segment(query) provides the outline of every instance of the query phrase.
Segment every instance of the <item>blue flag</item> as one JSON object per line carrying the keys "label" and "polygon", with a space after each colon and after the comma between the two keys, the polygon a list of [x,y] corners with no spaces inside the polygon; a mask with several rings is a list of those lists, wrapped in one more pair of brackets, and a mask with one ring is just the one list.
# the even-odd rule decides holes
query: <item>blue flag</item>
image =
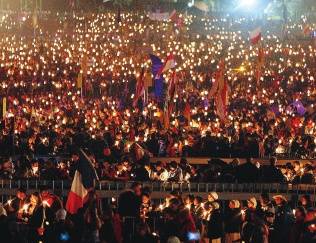
{"label": "blue flag", "polygon": [[163,64],[160,58],[154,55],[151,54],[149,55],[152,63],[152,73],[154,77],[154,91],[156,98],[161,99],[163,95],[163,85],[164,79],[162,75],[157,75],[161,70],[163,68]]}

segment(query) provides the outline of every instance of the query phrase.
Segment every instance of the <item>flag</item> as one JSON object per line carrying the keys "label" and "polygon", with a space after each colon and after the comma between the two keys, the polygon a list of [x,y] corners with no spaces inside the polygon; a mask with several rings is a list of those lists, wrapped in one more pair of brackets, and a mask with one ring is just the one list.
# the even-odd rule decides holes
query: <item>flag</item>
{"label": "flag", "polygon": [[261,40],[261,27],[259,27],[250,32],[250,40],[251,44],[255,45],[256,44]]}
{"label": "flag", "polygon": [[116,20],[116,21],[118,25],[121,21],[121,10],[119,7],[118,10]]}
{"label": "flag", "polygon": [[279,89],[280,84],[283,79],[283,77],[277,74],[276,73],[273,77],[273,81],[272,86],[274,90]]}
{"label": "flag", "polygon": [[7,108],[6,110],[7,105],[7,101],[6,97],[3,97],[2,104],[2,118],[5,119],[6,112]]}
{"label": "flag", "polygon": [[188,121],[189,124],[191,120],[191,108],[189,103],[187,100],[187,102],[184,109],[183,114],[183,115]]}
{"label": "flag", "polygon": [[177,77],[176,76],[176,72],[174,71],[170,80],[169,79],[168,92],[168,101],[172,101],[172,100],[174,97],[176,89],[176,81]]}
{"label": "flag", "polygon": [[70,8],[74,8],[75,6],[75,0],[69,0],[69,6]]}
{"label": "flag", "polygon": [[81,72],[78,74],[77,81],[77,88],[80,89],[83,87],[83,75]]}
{"label": "flag", "polygon": [[160,70],[159,71],[157,75],[160,75],[170,69],[174,68],[176,64],[173,54],[169,54],[167,57],[167,58],[162,69]]}
{"label": "flag", "polygon": [[208,6],[205,2],[201,1],[196,1],[193,6],[197,8],[202,11],[207,12],[209,11],[209,7]]}
{"label": "flag", "polygon": [[154,91],[155,95],[158,99],[162,98],[163,92],[163,84],[164,80],[162,75],[156,75],[163,69],[163,65],[162,62],[159,57],[151,54],[149,55],[152,63],[152,72],[154,79]]}
{"label": "flag", "polygon": [[134,99],[133,104],[134,108],[135,107],[140,97],[144,94],[145,90],[144,79],[144,72],[145,74],[144,70],[145,70],[143,67],[140,75],[137,81],[136,86],[136,90]]}
{"label": "flag", "polygon": [[259,82],[262,75],[262,69],[264,65],[265,59],[265,53],[263,48],[261,46],[258,51],[258,58],[256,68],[255,75],[257,83]]}
{"label": "flag", "polygon": [[35,29],[38,28],[38,18],[37,11],[35,10],[32,17],[33,28]]}
{"label": "flag", "polygon": [[181,28],[183,25],[184,21],[181,15],[180,15],[175,11],[177,10],[173,10],[173,11],[170,15],[169,19],[179,28]]}
{"label": "flag", "polygon": [[216,110],[217,114],[222,121],[226,121],[226,109],[228,101],[228,97],[229,87],[227,82],[225,81],[224,77],[225,65],[223,60],[221,60],[219,64],[219,69],[216,73],[215,77],[215,81],[209,93],[209,97],[214,97],[216,106]]}
{"label": "flag", "polygon": [[154,79],[154,92],[155,96],[158,100],[162,99],[163,95],[163,86],[164,80],[163,76],[161,76],[157,79]]}
{"label": "flag", "polygon": [[225,121],[226,119],[227,107],[228,89],[228,85],[226,81],[224,81],[223,88],[221,88],[217,94],[216,99],[216,108],[217,114],[222,121]]}
{"label": "flag", "polygon": [[97,179],[98,181],[98,177],[94,168],[90,160],[83,150],[80,148],[80,158],[78,164],[72,183],[70,192],[69,192],[66,204],[66,209],[69,213],[73,214],[77,213],[78,209],[82,208],[84,204],[88,198],[88,193],[94,186],[94,180]]}
{"label": "flag", "polygon": [[135,155],[136,161],[137,161],[143,158],[145,154],[145,152],[144,148],[137,143],[135,143],[135,148],[134,152],[135,150]]}
{"label": "flag", "polygon": [[160,58],[154,55],[150,54],[149,54],[152,64],[152,73],[154,76],[155,78],[157,74],[163,67],[163,64]]}
{"label": "flag", "polygon": [[[84,77],[85,76],[87,75],[88,67],[88,57],[86,53],[85,53],[82,58],[81,61],[81,69]],[[86,49],[87,51],[87,46]]]}
{"label": "flag", "polygon": [[286,109],[287,112],[292,113],[296,113],[300,115],[301,116],[303,116],[305,114],[306,110],[303,104],[300,100],[295,100],[297,101],[292,102]]}
{"label": "flag", "polygon": [[263,47],[260,47],[258,51],[258,64],[263,65],[264,65],[265,59],[265,52]]}
{"label": "flag", "polygon": [[167,130],[170,126],[170,118],[171,108],[170,110],[171,106],[170,106],[167,101],[164,108],[164,114],[163,118],[164,126]]}
{"label": "flag", "polygon": [[[163,12],[155,11],[157,12],[152,12],[148,13],[148,14],[149,19],[156,21],[167,21],[169,20],[171,15],[170,14],[169,12]],[[173,12],[172,13],[173,15]]]}
{"label": "flag", "polygon": [[312,30],[311,29],[310,25],[306,23],[303,25],[303,33],[305,36],[309,36],[310,35]]}

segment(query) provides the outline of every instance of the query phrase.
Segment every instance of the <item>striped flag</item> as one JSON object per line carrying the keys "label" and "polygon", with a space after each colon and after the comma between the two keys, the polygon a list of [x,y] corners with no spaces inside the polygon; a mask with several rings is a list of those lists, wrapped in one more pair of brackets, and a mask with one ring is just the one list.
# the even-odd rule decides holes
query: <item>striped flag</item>
{"label": "striped flag", "polygon": [[69,192],[66,204],[66,209],[69,213],[73,214],[77,213],[78,209],[83,207],[88,198],[88,193],[94,186],[94,179],[98,180],[98,177],[91,161],[84,151],[80,148],[80,157],[74,177],[72,183],[70,192]]}
{"label": "striped flag", "polygon": [[187,102],[184,109],[183,114],[183,115],[188,121],[189,124],[191,120],[191,108],[189,103],[187,100]]}
{"label": "striped flag", "polygon": [[249,37],[250,35],[250,40],[251,44],[255,45],[256,44],[261,40],[261,35],[262,37],[261,31],[261,27],[259,27],[250,32]]}
{"label": "striped flag", "polygon": [[176,64],[173,54],[170,54],[168,55],[163,67],[162,68],[157,74],[158,75],[160,75],[170,69],[174,68]]}
{"label": "striped flag", "polygon": [[309,24],[305,23],[303,26],[303,34],[306,36],[310,35],[312,30]]}
{"label": "striped flag", "polygon": [[133,104],[134,108],[136,106],[138,101],[143,95],[145,91],[144,76],[145,71],[144,67],[143,67],[140,75],[137,81],[136,86],[136,90],[134,99]]}
{"label": "striped flag", "polygon": [[196,1],[193,6],[202,11],[207,12],[209,11],[209,7],[208,6],[205,2],[201,1]]}
{"label": "striped flag", "polygon": [[226,120],[226,112],[228,100],[228,96],[229,88],[228,84],[224,78],[225,65],[223,60],[222,59],[219,63],[219,70],[216,72],[215,81],[209,93],[209,97],[214,97],[215,102],[216,106],[216,110],[217,114],[222,121]]}
{"label": "striped flag", "polygon": [[175,11],[177,10],[173,10],[173,11],[170,15],[170,17],[169,17],[172,22],[179,28],[181,28],[183,26],[184,22],[184,20],[182,16]]}
{"label": "striped flag", "polygon": [[176,82],[177,76],[175,70],[172,74],[172,76],[170,80],[169,79],[168,92],[168,100],[171,101],[172,101],[172,100],[174,97],[176,89]]}

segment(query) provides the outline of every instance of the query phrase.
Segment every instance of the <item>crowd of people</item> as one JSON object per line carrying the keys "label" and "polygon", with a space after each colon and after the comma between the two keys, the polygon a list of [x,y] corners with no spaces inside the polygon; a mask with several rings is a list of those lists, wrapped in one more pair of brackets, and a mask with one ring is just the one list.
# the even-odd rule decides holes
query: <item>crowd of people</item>
{"label": "crowd of people", "polygon": [[[136,142],[149,156],[172,157],[178,156],[243,157],[287,156],[293,158],[313,158],[315,153],[315,45],[311,36],[304,37],[302,30],[308,24],[313,29],[313,20],[304,18],[286,23],[272,22],[262,19],[184,15],[178,14],[182,21],[178,25],[171,21],[153,21],[144,13],[111,12],[99,14],[60,14],[44,13],[36,15],[19,13],[4,14],[0,24],[1,31],[0,50],[1,59],[0,78],[0,95],[6,100],[1,102],[4,109],[0,142],[2,155],[8,157],[21,154],[29,156],[38,155],[69,155],[73,143],[86,147],[98,158],[103,159],[110,155],[117,161],[134,149]],[[165,80],[162,95],[157,97],[154,91],[149,54],[153,54],[164,60],[172,52],[176,63],[174,68],[162,74]],[[227,105],[224,119],[217,114],[216,97],[208,96],[221,67],[228,87]],[[250,45],[248,33],[257,26],[262,26],[262,41],[257,45]],[[142,77],[145,91],[136,101],[138,81]],[[164,107],[168,103],[168,120]],[[258,76],[258,54],[261,70]],[[173,93],[168,89],[173,82]],[[224,63],[220,68],[220,61]]]}
{"label": "crowd of people", "polygon": [[[87,148],[88,158],[100,179],[121,181],[222,182],[252,183],[257,182],[315,184],[315,166],[311,163],[302,164],[298,161],[278,168],[276,156],[283,156],[300,159],[311,159],[315,157],[316,147],[315,105],[316,47],[314,31],[316,20],[303,16],[299,19],[283,21],[226,16],[200,16],[174,12],[171,19],[164,21],[153,20],[146,12],[123,11],[96,13],[4,13],[0,19],[0,89],[2,118],[0,126],[0,179],[13,179],[72,180],[80,159],[78,148]],[[209,194],[207,200],[193,195],[170,194],[161,205],[151,201],[151,192],[135,182],[130,189],[105,204],[94,191],[90,191],[85,206],[73,215],[67,214],[62,200],[45,188],[29,195],[23,188],[19,189],[16,196],[0,206],[0,242],[100,242],[104,243],[197,242],[244,242],[248,243],[285,242],[307,243],[316,241],[316,212],[307,196],[301,197],[299,207],[293,206],[283,195],[275,195],[272,201],[266,193],[259,198],[250,197],[246,204],[234,199],[226,205],[215,192]],[[160,74],[163,81],[162,93],[158,95],[149,54],[154,54],[164,61],[173,54],[174,63],[168,71]],[[220,115],[219,102],[212,88],[219,84],[219,79],[225,83],[225,100]],[[259,26],[262,30],[262,39],[256,46],[249,43],[249,32]],[[185,157],[212,157],[208,165],[199,166],[190,165]],[[153,164],[149,162],[151,157],[183,157],[178,165],[174,160],[167,164],[160,161]],[[238,158],[226,165],[219,157],[248,158],[246,163],[240,164]],[[251,158],[271,157],[269,166],[263,166]]]}
{"label": "crowd of people", "polygon": [[[111,12],[99,14],[63,14],[43,13],[35,16],[25,13],[9,13],[2,16],[0,26],[1,30],[0,53],[2,59],[0,72],[3,119],[1,123],[0,146],[2,159],[0,165],[1,176],[14,178],[51,177],[68,178],[70,162],[55,156],[70,157],[74,145],[88,149],[93,156],[101,178],[108,179],[122,178],[131,179],[134,165],[145,167],[146,171],[161,170],[162,178],[155,177],[155,173],[150,173],[149,179],[172,180],[173,169],[179,172],[174,162],[167,166],[160,163],[152,169],[148,162],[150,157],[247,157],[286,156],[292,158],[313,158],[315,154],[315,60],[316,51],[313,37],[303,35],[306,25],[312,30],[314,26],[313,19],[302,18],[284,23],[272,22],[262,19],[184,15],[177,13],[181,22],[151,20],[144,12]],[[164,60],[169,53],[173,53],[176,63],[174,68],[163,74],[165,80],[162,97],[157,97],[154,91],[149,53],[153,53]],[[224,119],[218,116],[215,97],[208,95],[216,81],[219,68],[230,90]],[[288,166],[280,169],[290,182],[296,175],[313,174],[313,166]],[[258,25],[262,25],[262,41],[257,46],[249,43],[249,31]],[[191,167],[180,176],[185,180],[201,177],[196,168]],[[136,100],[138,83],[142,76],[145,92]],[[260,58],[261,75],[257,76],[258,54]],[[51,158],[47,160],[37,159],[36,155]],[[164,109],[168,102],[168,116]],[[174,93],[169,91],[171,81]],[[42,174],[42,170],[55,172]],[[301,173],[294,170],[300,167]]]}
{"label": "crowd of people", "polygon": [[303,195],[294,201],[290,201],[282,195],[275,195],[271,199],[267,193],[261,194],[260,198],[252,197],[245,201],[236,200],[222,201],[216,192],[209,193],[207,198],[191,195],[182,195],[174,190],[160,204],[151,199],[151,193],[146,187],[142,187],[140,183],[134,182],[130,189],[122,192],[117,199],[113,197],[110,202],[103,203],[94,191],[90,191],[86,204],[75,214],[70,214],[64,209],[62,201],[55,195],[51,193],[44,186],[40,191],[28,195],[22,187],[17,191],[16,196],[11,198],[4,204],[0,206],[0,229],[2,242],[47,242],[118,243],[122,242],[131,243],[177,243],[184,242],[188,243],[207,242],[218,243],[222,242],[229,243],[237,242],[256,243],[280,242],[301,243],[311,243],[316,241],[316,211],[309,195]]}
{"label": "crowd of people", "polygon": [[[98,180],[107,181],[127,182],[132,181],[140,181],[144,182],[149,181],[164,183],[166,182],[185,183],[193,182],[198,183],[272,183],[295,184],[315,184],[316,171],[312,161],[305,163],[301,161],[279,165],[276,157],[271,157],[268,164],[261,164],[253,158],[247,158],[245,163],[241,163],[239,159],[233,159],[228,163],[216,158],[210,159],[206,165],[192,165],[185,157],[181,158],[179,163],[173,160],[167,163],[161,161],[149,162],[149,158],[145,156],[137,160],[130,156],[123,157],[120,162],[97,161],[93,154],[89,154],[89,159],[96,173]],[[43,159],[30,159],[23,157],[14,161],[8,159],[3,161],[0,165],[0,179],[15,180],[57,180],[71,181],[79,164],[83,160],[79,152],[73,151],[70,160],[53,158]]]}

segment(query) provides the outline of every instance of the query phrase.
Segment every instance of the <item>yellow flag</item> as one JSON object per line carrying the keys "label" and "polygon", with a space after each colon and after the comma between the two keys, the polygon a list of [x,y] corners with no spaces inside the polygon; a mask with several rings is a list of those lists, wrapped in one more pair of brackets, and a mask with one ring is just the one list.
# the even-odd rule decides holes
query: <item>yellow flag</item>
{"label": "yellow flag", "polygon": [[88,58],[87,54],[84,54],[83,58],[81,60],[81,67],[83,74],[83,76],[86,76],[87,75],[88,67]]}
{"label": "yellow flag", "polygon": [[32,17],[33,27],[35,29],[39,28],[38,27],[38,16],[36,11],[35,10]]}
{"label": "yellow flag", "polygon": [[81,72],[78,74],[77,81],[77,88],[80,89],[82,88],[83,82],[83,74]]}
{"label": "yellow flag", "polygon": [[3,99],[3,104],[2,108],[3,108],[2,112],[3,118],[4,120],[6,113],[6,111],[7,101],[5,96]]}

